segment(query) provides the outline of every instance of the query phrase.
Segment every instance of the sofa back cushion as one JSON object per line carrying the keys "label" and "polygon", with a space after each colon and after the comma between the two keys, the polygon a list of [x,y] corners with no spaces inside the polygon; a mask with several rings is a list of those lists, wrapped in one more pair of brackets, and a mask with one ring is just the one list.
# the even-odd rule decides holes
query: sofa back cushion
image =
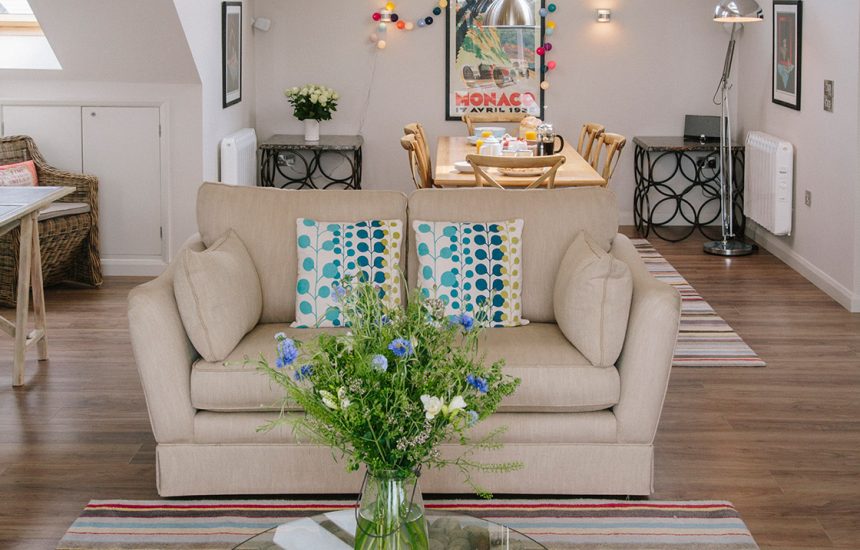
{"label": "sofa back cushion", "polygon": [[[603,250],[608,251],[618,229],[617,199],[614,193],[602,188],[582,188],[578,189],[538,189],[525,191],[486,189],[418,190],[409,197],[409,220],[470,222],[493,221],[503,219],[523,219],[522,247],[523,269],[522,316],[533,322],[555,322],[553,303],[553,291],[556,275],[563,256],[578,233],[585,229]],[[411,227],[408,236],[408,268],[410,288],[414,288],[417,278],[417,252],[414,232]]]}
{"label": "sofa back cushion", "polygon": [[295,320],[297,269],[297,243],[296,222],[298,218],[311,218],[320,221],[353,222],[368,220],[401,220],[406,226],[406,197],[402,193],[388,191],[292,190],[240,187],[204,182],[198,193],[197,214],[199,231],[204,244],[209,246],[228,230],[232,228],[245,245],[259,275],[263,302],[261,322],[268,323],[274,322],[287,323]]}

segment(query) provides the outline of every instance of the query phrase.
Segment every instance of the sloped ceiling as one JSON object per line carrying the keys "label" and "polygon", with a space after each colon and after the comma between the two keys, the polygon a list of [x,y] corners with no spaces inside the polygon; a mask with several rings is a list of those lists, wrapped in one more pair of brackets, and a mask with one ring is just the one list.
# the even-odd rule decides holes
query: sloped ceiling
{"label": "sloped ceiling", "polygon": [[4,75],[13,72],[15,78],[29,78],[85,81],[166,83],[200,83],[199,76],[180,21],[173,0],[29,0],[34,12],[62,66],[62,71],[1,71]]}

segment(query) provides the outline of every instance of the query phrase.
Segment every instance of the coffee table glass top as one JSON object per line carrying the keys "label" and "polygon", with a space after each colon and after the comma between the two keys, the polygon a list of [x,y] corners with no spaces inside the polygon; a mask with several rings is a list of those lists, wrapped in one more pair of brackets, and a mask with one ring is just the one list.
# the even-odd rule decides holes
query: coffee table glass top
{"label": "coffee table glass top", "polygon": [[[327,513],[311,517],[296,519],[266,531],[236,546],[234,550],[349,550],[353,548],[356,526],[355,511],[351,509]],[[546,550],[545,546],[510,528],[479,518],[438,511],[428,510],[426,514],[430,538],[429,550]]]}

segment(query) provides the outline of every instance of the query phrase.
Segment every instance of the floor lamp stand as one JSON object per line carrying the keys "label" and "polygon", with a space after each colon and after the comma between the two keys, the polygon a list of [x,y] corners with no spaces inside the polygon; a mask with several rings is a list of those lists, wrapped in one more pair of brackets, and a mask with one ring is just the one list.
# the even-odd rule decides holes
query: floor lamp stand
{"label": "floor lamp stand", "polygon": [[722,256],[739,256],[751,254],[754,250],[753,246],[735,238],[734,229],[734,162],[732,142],[732,130],[729,103],[729,85],[736,41],[737,24],[733,24],[722,77],[720,84],[721,92],[720,171],[720,202],[722,233],[722,240],[704,243],[704,251],[710,254]]}

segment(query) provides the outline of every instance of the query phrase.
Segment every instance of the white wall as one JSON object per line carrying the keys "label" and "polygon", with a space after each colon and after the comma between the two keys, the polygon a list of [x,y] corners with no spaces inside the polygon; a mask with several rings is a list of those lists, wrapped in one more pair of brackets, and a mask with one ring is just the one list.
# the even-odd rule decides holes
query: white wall
{"label": "white wall", "polygon": [[[257,135],[263,139],[275,133],[302,133],[302,125],[292,117],[290,107],[282,94],[285,87],[311,82],[329,85],[341,92],[342,100],[333,120],[322,124],[322,133],[349,134],[360,132],[366,137],[364,187],[410,191],[412,185],[405,156],[398,143],[403,124],[417,120],[423,123],[435,143],[435,136],[463,133],[462,123],[444,121],[445,32],[443,15],[432,27],[405,33],[391,29],[387,49],[379,53],[367,39],[374,28],[369,15],[383,4],[376,0],[343,1],[333,0],[300,1],[256,0],[256,15],[272,19],[272,30],[256,34]],[[552,38],[558,69],[552,73],[552,87],[547,93],[547,119],[555,123],[566,138],[575,140],[584,121],[596,121],[631,138],[637,135],[681,135],[685,114],[720,114],[712,99],[721,72],[728,36],[720,26],[711,22],[713,0],[585,0],[574,2],[558,2],[557,31]],[[618,194],[624,222],[632,222],[633,144],[628,145],[611,186]],[[428,14],[435,2],[399,2],[398,12],[411,20]],[[607,25],[595,23],[596,8],[613,8],[613,22]]]}
{"label": "white wall", "polygon": [[[759,130],[774,134],[793,143],[796,149],[794,229],[791,237],[777,238],[762,230],[754,231],[756,239],[847,307],[860,309],[860,165],[860,142],[858,109],[860,54],[858,36],[860,5],[856,0],[806,0],[804,4],[802,78],[802,110],[799,112],[771,103],[772,4],[764,1],[766,23],[749,26],[738,49],[741,60],[739,112],[743,131]],[[835,113],[823,111],[823,82],[826,78],[835,81]],[[812,191],[812,207],[805,207],[803,199],[805,190]]]}
{"label": "white wall", "polygon": [[202,85],[202,95],[203,125],[202,129],[203,179],[209,181],[219,181],[219,146],[221,138],[241,128],[254,127],[256,94],[255,88],[254,40],[251,24],[254,14],[254,0],[243,0],[243,58],[242,101],[227,108],[222,108],[221,15],[221,0],[174,0]]}

